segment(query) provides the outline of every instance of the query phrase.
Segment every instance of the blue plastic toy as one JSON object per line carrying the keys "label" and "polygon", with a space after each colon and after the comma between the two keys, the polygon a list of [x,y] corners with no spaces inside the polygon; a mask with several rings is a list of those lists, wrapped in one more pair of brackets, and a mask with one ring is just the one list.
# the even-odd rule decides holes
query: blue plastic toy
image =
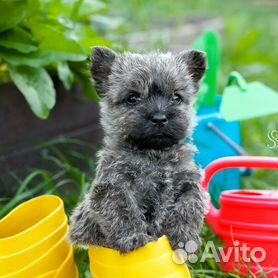
{"label": "blue plastic toy", "polygon": [[[211,162],[220,157],[246,154],[244,150],[241,147],[241,131],[240,122],[226,122],[223,118],[219,111],[222,98],[217,96],[215,106],[201,106],[198,111],[197,117],[198,123],[193,136],[194,144],[199,148],[195,158],[198,164],[199,164],[204,168]],[[216,207],[217,206],[220,195],[223,190],[238,189],[241,187],[240,178],[240,171],[237,169],[224,171],[216,175],[212,181],[210,187],[210,193],[212,201]]]}

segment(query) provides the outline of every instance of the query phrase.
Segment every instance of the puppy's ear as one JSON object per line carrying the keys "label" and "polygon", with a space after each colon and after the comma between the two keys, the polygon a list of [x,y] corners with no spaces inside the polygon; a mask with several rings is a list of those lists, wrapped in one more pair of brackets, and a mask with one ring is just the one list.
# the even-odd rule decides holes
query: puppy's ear
{"label": "puppy's ear", "polygon": [[93,47],[91,57],[91,72],[95,87],[97,91],[100,95],[102,95],[106,93],[107,89],[108,78],[111,73],[111,67],[117,55],[114,51],[105,47],[95,46],[97,47]]}
{"label": "puppy's ear", "polygon": [[178,61],[179,61],[186,64],[186,67],[194,82],[198,83],[200,81],[204,74],[207,68],[207,61],[206,54],[203,52],[195,50],[191,50],[187,51],[184,51],[177,55]]}

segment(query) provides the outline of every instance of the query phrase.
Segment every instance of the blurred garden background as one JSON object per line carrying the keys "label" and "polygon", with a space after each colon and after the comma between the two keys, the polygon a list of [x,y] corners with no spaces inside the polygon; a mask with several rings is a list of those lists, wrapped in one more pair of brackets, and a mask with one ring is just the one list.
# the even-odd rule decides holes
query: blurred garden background
{"label": "blurred garden background", "polygon": [[[177,0],[173,1],[161,0],[101,0],[0,0],[0,205],[0,219],[20,203],[40,194],[57,194],[63,198],[68,214],[84,196],[93,181],[96,163],[95,154],[101,145],[101,132],[98,122],[99,118],[97,105],[98,97],[90,82],[88,67],[90,48],[96,45],[103,45],[121,52],[125,50],[143,52],[151,50],[171,51],[176,52],[191,48],[196,38],[204,32],[210,30],[216,31],[220,35],[222,47],[218,92],[221,96],[229,74],[233,70],[240,72],[248,82],[256,80],[278,91],[278,55],[277,51],[278,41],[278,3],[274,0],[223,1],[219,0]],[[272,130],[278,130],[277,114],[243,121],[241,125],[243,145],[250,155],[278,156],[278,148],[273,147],[268,135]],[[244,188],[278,189],[278,174],[273,171],[257,171],[250,177],[242,178]],[[208,260],[204,263],[191,265],[192,277],[239,277],[236,273],[228,275],[221,272],[214,260]],[[81,278],[90,277],[87,253],[81,250],[75,250]],[[205,225],[203,233],[204,240],[218,240]]]}

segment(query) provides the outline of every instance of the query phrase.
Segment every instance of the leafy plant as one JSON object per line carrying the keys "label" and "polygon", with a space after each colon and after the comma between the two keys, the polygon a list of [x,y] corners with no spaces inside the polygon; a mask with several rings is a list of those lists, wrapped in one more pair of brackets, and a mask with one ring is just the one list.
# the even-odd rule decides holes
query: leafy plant
{"label": "leafy plant", "polygon": [[89,54],[91,46],[98,45],[102,45],[111,46],[111,43],[93,29],[91,22],[91,18],[105,10],[105,5],[98,0],[0,0],[0,82],[12,81],[23,95],[28,103],[32,111],[41,119],[46,119],[49,115],[50,110],[54,107],[56,93],[51,75],[58,75],[59,79],[63,82],[65,89],[70,90],[75,82],[81,83],[86,96],[90,99],[94,101],[99,99],[93,87],[89,85],[89,74],[87,68],[87,58]]}

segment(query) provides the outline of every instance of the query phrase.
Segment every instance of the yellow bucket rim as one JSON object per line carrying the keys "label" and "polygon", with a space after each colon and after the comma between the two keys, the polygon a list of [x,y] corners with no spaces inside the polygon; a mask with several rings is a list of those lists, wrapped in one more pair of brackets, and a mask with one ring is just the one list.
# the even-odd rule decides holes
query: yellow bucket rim
{"label": "yellow bucket rim", "polygon": [[25,206],[30,204],[34,202],[37,202],[42,199],[54,199],[58,202],[56,207],[53,211],[37,222],[35,224],[24,230],[11,236],[0,238],[0,242],[6,240],[10,240],[14,238],[22,235],[28,232],[37,227],[43,222],[50,218],[60,210],[64,208],[63,201],[58,196],[52,195],[44,195],[42,196],[36,197],[29,200],[19,205],[15,208],[3,218],[0,221],[0,225],[6,221],[10,217],[15,214]]}
{"label": "yellow bucket rim", "polygon": [[[25,249],[22,250],[18,252],[16,252],[6,256],[0,256],[0,260],[3,259],[15,257],[20,255],[24,255],[24,253],[29,251],[34,248],[46,241],[55,234],[59,231],[66,227],[68,223],[67,217],[65,216],[63,223],[54,230],[48,236],[43,238],[39,241]],[[68,231],[68,228],[66,228],[66,231]]]}
{"label": "yellow bucket rim", "polygon": [[191,278],[190,273],[185,263],[180,264],[175,262],[174,257],[175,253],[172,249],[167,237],[162,235],[157,241],[151,242],[144,246],[127,254],[121,254],[119,251],[108,248],[96,246],[90,246],[89,249],[90,267],[93,277],[100,278],[114,277],[121,278],[128,278],[135,277],[146,278],[155,277],[155,272],[161,278]]}

